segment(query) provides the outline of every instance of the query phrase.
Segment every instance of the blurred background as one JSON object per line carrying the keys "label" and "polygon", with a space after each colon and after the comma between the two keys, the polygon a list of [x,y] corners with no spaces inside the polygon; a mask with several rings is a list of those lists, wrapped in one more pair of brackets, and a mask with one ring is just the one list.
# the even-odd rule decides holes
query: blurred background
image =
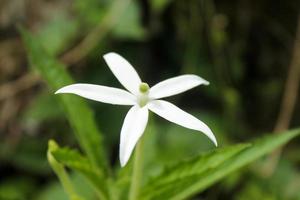
{"label": "blurred background", "polygon": [[[45,83],[29,66],[26,53],[17,26],[22,25],[29,29],[44,46],[47,52],[63,62],[76,81],[117,87],[121,86],[105,64],[102,55],[112,51],[119,53],[131,62],[144,81],[152,85],[167,78],[187,73],[196,74],[211,82],[209,86],[198,87],[188,92],[167,99],[203,120],[212,128],[221,146],[250,141],[267,133],[274,133],[300,125],[300,105],[297,99],[300,73],[300,1],[243,0],[235,1],[206,0],[0,0],[0,199],[64,200],[66,197],[46,160],[47,141],[52,138],[62,145],[78,147],[72,131],[59,104]],[[231,175],[194,199],[228,199],[232,200],[275,199],[300,199],[300,140],[298,139],[284,148],[283,153],[275,158],[271,156],[257,161],[250,166]],[[171,164],[214,148],[210,141],[204,136],[170,123],[157,116],[153,116],[147,130],[151,148],[147,155],[155,160],[147,164],[147,173],[153,174],[160,173],[162,164]],[[119,132],[128,107],[112,106],[86,100],[95,112],[98,125],[104,134],[106,147],[111,163],[119,169],[118,156]],[[78,183],[82,192],[89,193],[90,188],[85,187],[80,177],[74,174],[74,178]]]}

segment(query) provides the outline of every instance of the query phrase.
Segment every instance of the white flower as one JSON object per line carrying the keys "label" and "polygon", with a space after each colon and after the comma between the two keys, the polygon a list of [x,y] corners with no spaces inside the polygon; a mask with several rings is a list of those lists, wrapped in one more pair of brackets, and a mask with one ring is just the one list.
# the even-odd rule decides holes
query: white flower
{"label": "white flower", "polygon": [[66,86],[58,90],[56,93],[72,93],[86,98],[105,103],[120,105],[132,105],[126,116],[121,130],[121,134],[119,154],[121,166],[125,166],[129,159],[136,144],[143,133],[146,127],[148,119],[148,109],[165,119],[184,127],[202,132],[210,138],[217,147],[216,138],[208,126],[201,121],[172,104],[166,101],[158,99],[178,94],[202,84],[207,85],[210,83],[196,75],[183,75],[168,79],[157,84],[150,88],[147,83],[142,82],[138,74],[128,61],[116,53],[109,53],[104,55],[104,59],[113,73],[119,81],[128,91],[121,89],[99,85],[87,84],[74,84]]}

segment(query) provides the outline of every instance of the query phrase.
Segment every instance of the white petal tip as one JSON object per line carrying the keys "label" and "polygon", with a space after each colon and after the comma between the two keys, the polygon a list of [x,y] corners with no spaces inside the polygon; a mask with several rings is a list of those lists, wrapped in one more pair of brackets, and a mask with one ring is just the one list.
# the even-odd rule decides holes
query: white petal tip
{"label": "white petal tip", "polygon": [[56,91],[55,94],[68,93],[70,93],[70,91],[65,90],[68,88],[65,88],[69,86],[64,86],[66,87],[63,87]]}
{"label": "white petal tip", "polygon": [[120,164],[122,168],[125,167],[126,163],[127,165],[128,159],[127,161],[120,159]]}
{"label": "white petal tip", "polygon": [[198,76],[197,76],[199,80],[200,83],[201,81],[201,84],[205,85],[209,85],[210,83],[210,82]]}
{"label": "white petal tip", "polygon": [[211,141],[212,141],[216,148],[217,146],[218,148],[218,144],[216,138],[211,131],[210,134],[207,135]]}
{"label": "white petal tip", "polygon": [[110,52],[103,55],[104,60],[105,59],[109,59],[112,55],[113,56],[119,55],[118,54],[114,52]]}
{"label": "white petal tip", "polygon": [[63,93],[60,88],[59,90],[58,90],[53,94],[58,94]]}
{"label": "white petal tip", "polygon": [[218,147],[218,144],[216,140],[214,141],[213,142],[216,147]]}
{"label": "white petal tip", "polygon": [[199,83],[199,85],[203,84],[204,85],[209,85],[210,84],[209,81],[206,80],[197,75],[190,75],[190,76],[195,78],[198,79]]}

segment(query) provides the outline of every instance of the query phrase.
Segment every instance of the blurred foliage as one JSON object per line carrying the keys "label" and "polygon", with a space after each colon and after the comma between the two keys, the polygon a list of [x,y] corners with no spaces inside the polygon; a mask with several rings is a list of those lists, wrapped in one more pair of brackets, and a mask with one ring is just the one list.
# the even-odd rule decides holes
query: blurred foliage
{"label": "blurred foliage", "polygon": [[[120,87],[100,56],[113,50],[123,55],[133,64],[143,79],[152,85],[160,80],[184,73],[195,73],[210,81],[210,86],[193,89],[189,94],[182,94],[169,100],[190,111],[209,125],[216,135],[221,147],[259,137],[265,132],[271,132],[277,116],[293,48],[300,5],[299,0],[288,1],[252,0],[233,1],[207,0],[133,0],[126,8],[117,22],[102,39],[93,41],[96,45],[90,49],[88,55],[71,66],[69,70],[75,78],[76,82],[86,82]],[[10,119],[3,118],[4,106],[0,105],[0,199],[7,200],[35,199],[40,200],[68,200],[47,162],[46,154],[48,138],[53,138],[63,146],[77,147],[72,131],[64,115],[63,108],[52,93],[41,84],[15,96],[20,105],[17,113]],[[62,1],[30,0],[2,0],[0,4],[0,77],[1,85],[29,71],[29,66],[25,67],[25,53],[19,52],[20,37],[15,25],[23,24],[35,34],[35,39],[42,44],[47,54],[59,58],[74,47],[101,24],[116,0],[66,0]],[[264,165],[264,159],[259,160],[250,166],[228,176],[223,181],[198,194],[192,199],[223,199],[246,200],[255,199],[278,200],[300,200],[300,174],[299,139],[287,146],[273,176],[268,177],[260,170]],[[164,165],[172,166],[181,160],[201,155],[213,147],[205,136],[168,123],[156,116],[152,116],[145,134],[146,139],[145,172],[151,176],[145,179],[145,183],[164,171]],[[101,127],[110,164],[115,164],[118,171],[116,188],[128,185],[131,162],[126,168],[119,170],[118,153],[119,131],[127,108],[116,108],[94,102],[88,101],[94,112],[97,126]],[[76,171],[71,176],[77,190],[88,199],[93,199],[95,188],[87,182],[80,166],[71,160],[67,162],[63,160],[63,153],[73,154],[75,161],[79,153],[64,149],[56,155],[67,166]],[[299,106],[298,102],[291,123],[292,128],[300,125]],[[36,59],[43,63],[45,57],[44,52],[37,50],[40,55]],[[55,73],[52,78],[53,83],[61,81],[55,79]],[[81,105],[81,101],[77,98],[75,104]],[[127,191],[117,191],[119,196]],[[7,68],[4,66],[21,66]],[[65,73],[59,70],[58,75]],[[52,65],[51,70],[56,71]]]}
{"label": "blurred foliage", "polygon": [[185,199],[196,193],[204,190],[223,177],[267,153],[272,151],[275,148],[287,142],[294,137],[300,134],[299,128],[298,130],[287,132],[277,137],[271,136],[255,141],[251,144],[248,144],[232,146],[214,152],[210,154],[202,155],[191,160],[181,163],[174,167],[167,170],[147,184],[141,194],[140,199]]}

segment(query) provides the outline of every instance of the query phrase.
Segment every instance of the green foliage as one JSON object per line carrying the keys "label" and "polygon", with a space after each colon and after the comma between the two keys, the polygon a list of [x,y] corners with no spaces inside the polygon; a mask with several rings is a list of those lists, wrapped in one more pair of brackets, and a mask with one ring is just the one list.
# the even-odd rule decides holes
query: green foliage
{"label": "green foliage", "polygon": [[59,118],[64,114],[62,109],[61,108],[61,107],[56,100],[56,97],[48,91],[41,93],[31,102],[31,103],[24,111],[22,117],[22,122],[27,126],[29,126],[29,128],[33,127],[42,122],[53,119]]}
{"label": "green foliage", "polygon": [[45,25],[39,29],[41,30],[37,33],[36,39],[40,41],[42,45],[45,49],[45,51],[51,55],[57,55],[63,51],[75,37],[78,26],[77,22],[64,14],[64,13],[57,12],[47,24],[43,24]]}
{"label": "green foliage", "polygon": [[172,1],[173,0],[154,0],[150,1],[152,8],[154,11],[159,13],[162,12],[165,7],[169,5]]}
{"label": "green foliage", "polygon": [[139,40],[144,39],[146,33],[142,26],[139,24],[141,23],[140,18],[140,13],[136,2],[135,1],[130,3],[130,4],[126,10],[127,11],[122,14],[122,22],[117,24],[113,29],[113,35],[119,38],[124,39],[134,39]]}
{"label": "green foliage", "polygon": [[[177,164],[173,167],[166,168],[161,174],[152,178],[142,189],[139,199],[185,199],[190,197],[216,183],[229,174],[252,162],[287,142],[291,139],[299,134],[300,130],[294,130],[276,136],[272,135],[262,139],[257,140],[251,144],[244,144],[231,146],[211,152]],[[115,194],[111,196],[112,193],[121,192],[121,196],[126,195],[127,189],[130,183],[130,170],[123,170],[123,176],[114,183],[111,177],[107,177],[107,169],[102,142],[102,137],[96,126],[91,110],[79,98],[68,95],[63,95],[58,98],[66,110],[68,119],[75,131],[78,140],[87,155],[87,158],[76,151],[66,148],[61,148],[57,147],[49,152],[50,158],[58,164],[59,168],[54,167],[55,171],[64,171],[65,166],[83,175],[88,181],[102,199],[123,198]],[[29,53],[30,62],[35,68],[45,79],[54,91],[63,86],[73,83],[72,79],[63,68],[64,66],[48,55],[46,53],[38,42],[34,40],[33,36],[23,30],[22,35]],[[115,184],[121,188],[115,191]],[[60,178],[62,176],[57,173]],[[62,180],[62,183],[66,182]]]}
{"label": "green foliage", "polygon": [[104,2],[97,0],[89,0],[83,1],[79,0],[75,0],[74,3],[74,10],[76,11],[79,18],[79,20],[83,21],[87,26],[90,26],[95,25],[99,23],[103,17],[105,12],[105,4],[108,8],[112,2]]}
{"label": "green foliage", "polygon": [[40,138],[36,139],[35,137],[29,136],[24,136],[19,142],[18,146],[10,145],[4,142],[5,141],[0,142],[0,159],[1,165],[5,166],[5,163],[10,162],[15,168],[24,170],[28,172],[33,173],[37,175],[40,175],[49,173],[51,169],[49,167],[46,158],[45,160],[45,156],[47,141]]}
{"label": "green foliage", "polygon": [[24,200],[30,194],[35,190],[34,181],[34,180],[23,177],[14,177],[16,178],[12,178],[8,179],[5,183],[0,183],[0,199],[3,200]]}
{"label": "green foliage", "polygon": [[[37,194],[35,194],[33,200],[69,200],[69,199],[65,192],[58,181],[52,181],[54,182],[50,182],[46,185],[40,190],[39,190]],[[88,200],[93,199],[95,199],[95,194],[93,189],[83,176],[77,173],[70,173],[70,178],[76,191],[81,196]]]}
{"label": "green foliage", "polygon": [[[126,199],[132,183],[133,159],[122,169],[117,158],[120,130],[128,107],[115,107],[88,101],[93,111],[87,105],[87,101],[71,95],[53,95],[57,89],[74,82],[54,56],[78,55],[79,61],[70,62],[77,79],[86,82],[119,87],[120,85],[100,57],[111,50],[125,56],[151,85],[162,79],[186,73],[197,74],[211,82],[209,87],[196,89],[176,97],[169,97],[172,101],[209,125],[223,148],[207,153],[215,148],[206,136],[164,121],[158,117],[150,118],[144,135],[145,141],[143,161],[143,175],[140,181],[141,199],[188,199],[197,196],[193,199],[251,200],[262,199],[295,200],[300,199],[300,153],[297,143],[286,148],[271,176],[267,178],[262,169],[268,159],[257,159],[292,137],[294,131],[281,135],[275,135],[252,144],[230,145],[242,141],[248,142],[249,138],[259,138],[262,132],[273,129],[288,75],[287,66],[292,63],[292,53],[295,40],[300,1],[289,1],[273,2],[265,0],[248,1],[176,0],[153,0],[145,1],[123,0],[93,0],[51,1],[30,0],[30,5],[24,4],[24,0],[5,0],[0,3],[0,170],[0,200],[69,200],[71,196],[67,194],[48,163],[45,155],[49,138],[54,138],[62,144],[77,147],[74,140],[78,140],[80,150],[59,147],[51,152],[52,157],[66,173],[76,194],[88,200],[103,199]],[[13,24],[27,24],[34,34],[22,33],[32,67],[48,85],[49,89],[26,78],[30,72],[24,58],[25,52]],[[290,127],[299,127],[299,101],[290,122]],[[105,143],[96,123],[105,131]],[[237,170],[253,161],[251,167]],[[107,166],[107,162],[115,164],[111,170]],[[86,45],[80,45],[82,41],[88,41]],[[109,152],[106,159],[104,148]],[[75,137],[70,133],[74,129]],[[66,123],[68,119],[70,128]]]}
{"label": "green foliage", "polygon": [[286,143],[293,138],[300,134],[300,129],[288,131],[278,135],[272,135],[255,141],[250,145],[238,145],[218,150],[212,153],[204,155],[190,161],[183,162],[172,168],[168,169],[157,178],[152,180],[144,189],[140,197],[142,199],[185,199],[193,195],[206,189],[213,184],[217,182],[233,171],[235,171]]}
{"label": "green foliage", "polygon": [[[8,153],[6,154],[7,158],[12,157],[11,160],[15,167],[23,169],[36,174],[46,174],[50,172],[51,171],[45,158],[46,147],[47,145],[47,140],[32,138],[34,137],[24,137],[16,149],[10,148]],[[40,145],[43,144],[44,146]]]}
{"label": "green foliage", "polygon": [[51,152],[57,161],[63,165],[80,173],[92,184],[95,189],[99,192],[100,196],[104,196],[103,198],[107,199],[108,194],[107,192],[107,188],[103,188],[106,184],[102,174],[101,171],[94,169],[93,167],[87,158],[81,155],[78,151],[67,148],[57,148],[57,149]]}
{"label": "green foliage", "polygon": [[[93,112],[89,108],[86,103],[79,98],[69,95],[62,95],[57,98],[63,106],[67,115],[67,117],[71,125],[74,129],[74,131],[79,143],[95,167],[99,167],[100,170],[103,170],[104,175],[107,171],[107,165],[104,152],[103,140],[101,132],[99,131],[93,118]],[[29,33],[24,30],[21,31],[23,38],[24,42],[28,51],[28,54],[31,64],[47,82],[53,92],[66,85],[73,83],[73,81],[69,75],[64,68],[63,64],[58,62],[44,51],[42,47],[36,39]]]}
{"label": "green foliage", "polygon": [[48,145],[47,158],[50,165],[58,177],[65,191],[68,195],[70,199],[76,198],[80,198],[75,190],[68,173],[67,172],[62,164],[60,163],[53,157],[52,152],[59,148],[58,144],[54,141],[53,140],[49,140]]}

